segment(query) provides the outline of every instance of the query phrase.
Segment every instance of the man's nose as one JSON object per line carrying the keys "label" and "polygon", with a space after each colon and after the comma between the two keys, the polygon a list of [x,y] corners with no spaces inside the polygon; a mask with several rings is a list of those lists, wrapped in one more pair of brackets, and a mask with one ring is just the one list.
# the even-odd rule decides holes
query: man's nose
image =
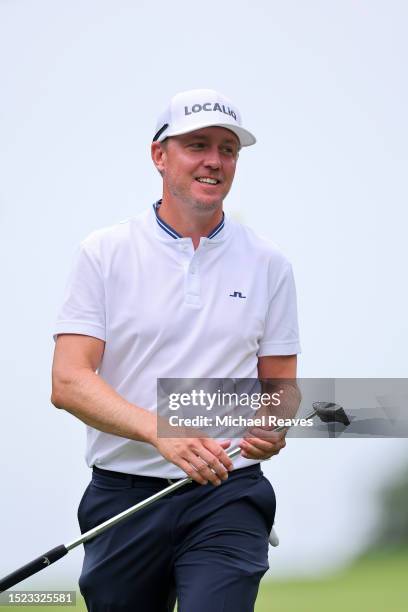
{"label": "man's nose", "polygon": [[217,147],[213,147],[213,148],[207,150],[207,154],[204,161],[204,165],[213,169],[218,169],[221,165],[221,158],[220,153]]}

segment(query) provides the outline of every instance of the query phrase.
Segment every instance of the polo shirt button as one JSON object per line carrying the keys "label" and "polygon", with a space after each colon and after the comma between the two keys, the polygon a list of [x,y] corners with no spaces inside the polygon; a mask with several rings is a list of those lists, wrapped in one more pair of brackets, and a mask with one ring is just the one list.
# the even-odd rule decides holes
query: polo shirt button
{"label": "polo shirt button", "polygon": [[190,271],[191,271],[191,274],[196,274],[196,268],[194,267],[192,267]]}

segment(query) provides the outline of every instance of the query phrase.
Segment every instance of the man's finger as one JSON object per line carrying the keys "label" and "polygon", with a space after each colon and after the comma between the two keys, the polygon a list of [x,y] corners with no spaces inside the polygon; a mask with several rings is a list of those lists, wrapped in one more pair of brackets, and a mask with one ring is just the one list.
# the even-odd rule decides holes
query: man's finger
{"label": "man's finger", "polygon": [[219,459],[207,450],[207,449],[203,448],[196,453],[200,457],[201,463],[200,468],[200,472],[205,475],[215,484],[216,484],[214,476],[221,480],[226,480],[228,476],[228,471],[222,463],[218,460]]}
{"label": "man's finger", "polygon": [[224,450],[223,446],[228,447],[230,445],[229,441],[225,441],[220,444],[210,439],[204,439],[202,441],[205,448],[219,463],[223,465],[226,470],[232,471],[233,467],[233,462]]}
{"label": "man's finger", "polygon": [[220,463],[217,470],[216,470],[210,466],[209,461],[211,461],[211,456],[209,453],[209,457],[208,462],[205,458],[204,453],[204,449],[202,449],[199,456],[198,453],[191,453],[186,455],[186,459],[197,471],[204,479],[212,483],[213,485],[218,486],[227,476],[227,472],[224,467]]}
{"label": "man's finger", "polygon": [[245,438],[243,441],[244,444],[247,444],[255,447],[259,449],[260,450],[264,450],[266,451],[271,449],[280,444],[280,441],[269,441],[259,438],[254,438]]}
{"label": "man's finger", "polygon": [[192,478],[192,480],[202,485],[208,484],[208,482],[187,460],[181,459],[175,464],[185,472],[188,477]]}
{"label": "man's finger", "polygon": [[283,448],[287,445],[285,439],[274,442],[270,442],[257,438],[251,438],[249,439],[245,439],[241,441],[240,445],[243,452],[244,456],[250,456],[251,458],[264,459],[268,458],[278,453]]}
{"label": "man's finger", "polygon": [[249,430],[247,435],[245,435],[245,439],[256,438],[266,440],[273,442],[278,442],[285,439],[286,432],[282,431],[283,432],[278,432],[271,430],[263,429],[265,428],[254,427]]}

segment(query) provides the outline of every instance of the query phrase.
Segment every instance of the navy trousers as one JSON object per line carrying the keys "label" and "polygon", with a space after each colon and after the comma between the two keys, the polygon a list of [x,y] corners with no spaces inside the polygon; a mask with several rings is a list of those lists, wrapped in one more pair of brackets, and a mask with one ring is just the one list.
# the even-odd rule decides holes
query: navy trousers
{"label": "navy trousers", "polygon": [[[177,598],[178,612],[253,612],[260,580],[268,568],[268,536],[274,520],[276,504],[273,488],[261,471],[258,464],[230,472],[228,480],[219,486],[190,484],[156,502],[86,543],[83,567],[79,582],[81,592],[90,612],[172,612]],[[163,488],[163,479],[134,477],[122,480],[105,473],[94,473],[78,507],[78,520],[83,533]]]}

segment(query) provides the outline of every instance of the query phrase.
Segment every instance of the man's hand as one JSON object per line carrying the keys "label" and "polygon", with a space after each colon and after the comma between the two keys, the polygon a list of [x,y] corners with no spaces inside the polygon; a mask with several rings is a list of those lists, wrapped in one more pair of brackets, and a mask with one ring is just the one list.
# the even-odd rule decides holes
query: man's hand
{"label": "man's hand", "polygon": [[204,485],[210,482],[214,485],[219,486],[222,481],[227,479],[229,471],[233,470],[233,463],[224,450],[230,446],[230,441],[224,441],[219,443],[215,440],[203,437],[179,438],[172,438],[160,437],[155,440],[154,445],[164,458],[178,466],[193,480],[198,483]]}
{"label": "man's hand", "polygon": [[286,443],[285,439],[286,431],[276,432],[262,428],[253,428],[240,442],[239,446],[240,446],[242,450],[241,454],[244,458],[256,460],[266,460],[279,453],[281,449],[285,447]]}

